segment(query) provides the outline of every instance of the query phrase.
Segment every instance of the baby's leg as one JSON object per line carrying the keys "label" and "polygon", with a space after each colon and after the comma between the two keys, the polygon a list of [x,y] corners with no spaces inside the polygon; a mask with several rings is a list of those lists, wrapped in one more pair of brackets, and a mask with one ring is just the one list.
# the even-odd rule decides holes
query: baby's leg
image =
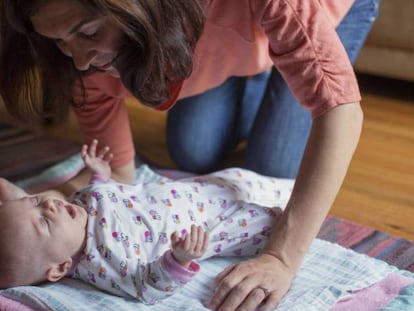
{"label": "baby's leg", "polygon": [[234,200],[246,202],[268,207],[279,207],[283,209],[285,208],[290,198],[294,184],[294,179],[283,179],[264,176],[251,171],[239,168],[231,168],[195,178],[192,180],[208,185],[215,185],[223,188],[222,192]]}
{"label": "baby's leg", "polygon": [[18,187],[10,182],[4,178],[0,178],[0,204],[6,201],[17,199],[28,195],[24,190]]}
{"label": "baby's leg", "polygon": [[256,255],[261,253],[268,239],[275,227],[278,219],[282,212],[281,208],[269,208],[247,203],[237,202],[242,205],[233,209],[233,213],[229,214],[222,214],[226,216],[210,226],[208,250],[203,257],[203,259],[214,256],[245,256]]}

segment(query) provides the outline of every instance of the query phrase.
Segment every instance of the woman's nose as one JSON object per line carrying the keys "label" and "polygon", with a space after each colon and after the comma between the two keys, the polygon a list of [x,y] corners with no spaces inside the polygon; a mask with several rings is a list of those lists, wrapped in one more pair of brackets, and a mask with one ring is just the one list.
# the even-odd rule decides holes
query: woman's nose
{"label": "woman's nose", "polygon": [[81,71],[85,71],[88,70],[92,63],[92,62],[97,54],[95,50],[81,50],[78,48],[74,48],[76,49],[73,49],[71,54],[75,68]]}
{"label": "woman's nose", "polygon": [[64,42],[59,42],[57,45],[61,52],[67,56],[72,58],[73,63],[76,69],[83,71],[88,70],[97,54],[98,54],[96,50],[89,42],[82,42],[78,40],[72,40]]}

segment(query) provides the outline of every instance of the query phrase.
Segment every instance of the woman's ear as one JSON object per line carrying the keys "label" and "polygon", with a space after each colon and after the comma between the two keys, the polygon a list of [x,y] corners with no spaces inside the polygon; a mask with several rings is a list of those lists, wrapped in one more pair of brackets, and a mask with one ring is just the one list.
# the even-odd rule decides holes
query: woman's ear
{"label": "woman's ear", "polygon": [[47,271],[47,279],[51,282],[56,282],[58,281],[66,275],[70,269],[72,265],[72,258],[68,258],[63,262],[59,264],[52,264]]}

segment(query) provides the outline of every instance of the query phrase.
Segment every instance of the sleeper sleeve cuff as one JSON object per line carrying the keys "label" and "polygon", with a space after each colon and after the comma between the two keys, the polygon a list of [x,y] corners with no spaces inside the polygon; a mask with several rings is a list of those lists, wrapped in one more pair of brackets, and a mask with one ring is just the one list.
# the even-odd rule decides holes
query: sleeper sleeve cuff
{"label": "sleeper sleeve cuff", "polygon": [[106,179],[101,176],[102,175],[96,174],[92,174],[90,181],[90,185],[91,184],[106,183],[114,181],[110,178]]}
{"label": "sleeper sleeve cuff", "polygon": [[162,265],[167,272],[175,279],[182,283],[186,283],[190,281],[200,269],[200,265],[196,262],[192,261],[189,268],[185,268],[176,261],[172,255],[171,249],[162,256],[161,261]]}

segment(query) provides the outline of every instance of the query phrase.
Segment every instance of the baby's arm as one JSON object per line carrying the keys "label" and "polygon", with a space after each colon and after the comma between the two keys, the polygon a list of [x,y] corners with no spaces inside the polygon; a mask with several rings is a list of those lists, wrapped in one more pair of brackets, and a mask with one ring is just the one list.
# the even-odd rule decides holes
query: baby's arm
{"label": "baby's arm", "polygon": [[[109,180],[111,175],[111,170],[109,163],[113,157],[112,153],[108,153],[109,151],[109,147],[105,147],[97,152],[98,141],[94,140],[90,146],[84,145],[82,147],[81,154],[84,162],[87,167],[91,170],[93,174],[99,175],[100,179]],[[0,178],[0,204],[7,201],[16,199],[35,194],[29,194],[21,188],[13,184],[4,178]],[[36,194],[48,195],[66,199],[66,196],[60,191],[56,189],[49,189]]]}
{"label": "baby's arm", "polygon": [[24,197],[28,195],[24,190],[17,186],[13,184],[4,178],[0,178],[0,204],[7,201],[17,199]]}
{"label": "baby's arm", "polygon": [[58,197],[66,201],[66,196],[62,192],[58,190],[52,189],[36,193],[32,193],[30,194],[21,188],[13,184],[4,178],[0,178],[0,205],[7,201],[14,200],[29,196],[34,196],[38,195]]}
{"label": "baby's arm", "polygon": [[181,265],[186,268],[189,268],[191,263],[193,259],[200,258],[205,252],[207,248],[208,242],[208,234],[201,226],[191,225],[191,232],[184,237],[186,238],[180,238],[177,232],[174,232],[171,236],[172,254],[175,260]]}
{"label": "baby's arm", "polygon": [[[202,228],[193,225],[190,232],[183,238],[179,238],[177,233],[171,235],[172,248],[164,253],[157,259],[150,262],[142,261],[141,256],[133,257],[126,257],[122,247],[117,244],[112,251],[112,261],[103,261],[104,266],[111,265],[105,270],[112,273],[110,286],[107,279],[100,278],[96,278],[94,285],[107,290],[117,295],[124,296],[126,293],[147,304],[152,304],[156,303],[160,300],[168,297],[188,283],[199,272],[200,267],[193,259],[201,257],[205,252],[207,247],[208,235]],[[124,278],[126,275],[130,275],[134,277],[134,282],[126,282]],[[93,267],[93,274],[98,275],[101,267],[98,265]],[[87,277],[88,273],[81,264],[80,269],[84,271],[78,275]],[[119,270],[119,263],[123,263],[121,268],[123,269]],[[117,275],[115,271],[121,272]]]}
{"label": "baby's arm", "polygon": [[97,175],[103,180],[109,180],[111,176],[111,168],[109,164],[113,157],[113,153],[109,153],[110,148],[107,146],[103,148],[97,152],[98,141],[94,138],[90,146],[86,145],[86,144],[82,146],[81,153],[82,158],[87,168],[91,169],[92,175]]}

